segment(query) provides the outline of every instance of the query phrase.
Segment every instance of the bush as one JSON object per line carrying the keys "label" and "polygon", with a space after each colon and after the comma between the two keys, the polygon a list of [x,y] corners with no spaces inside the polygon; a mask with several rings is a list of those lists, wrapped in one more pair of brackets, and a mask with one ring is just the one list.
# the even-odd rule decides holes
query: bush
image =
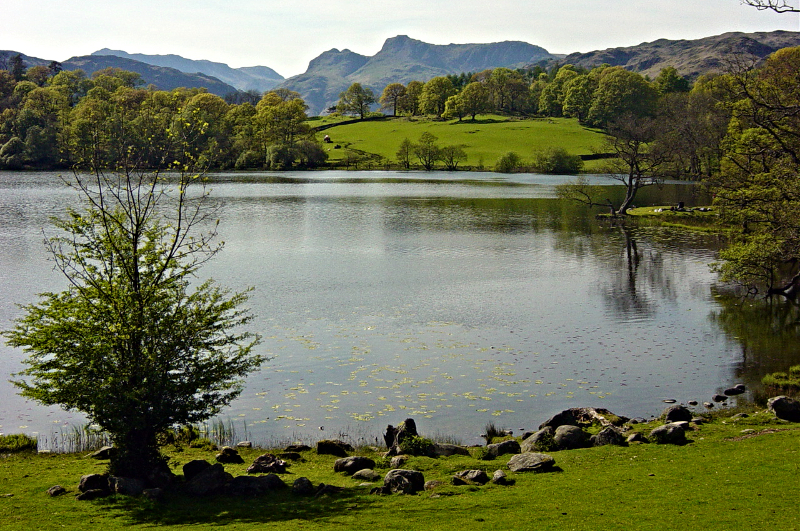
{"label": "bush", "polygon": [[404,454],[419,456],[431,455],[434,444],[432,440],[419,436],[411,436],[402,440],[399,445],[400,451]]}
{"label": "bush", "polygon": [[796,395],[800,393],[800,364],[789,368],[788,372],[777,372],[766,375],[762,380],[763,385],[774,392],[779,394]]}
{"label": "bush", "polygon": [[259,169],[264,167],[264,161],[259,153],[249,150],[251,151],[245,151],[239,155],[235,163],[235,169]]}
{"label": "bush", "polygon": [[533,160],[531,164],[533,171],[546,174],[557,174],[561,175],[568,174],[576,174],[581,172],[583,168],[583,162],[579,155],[571,155],[563,148],[546,148],[548,149],[538,151],[533,154]]}
{"label": "bush", "polygon": [[12,434],[10,435],[0,435],[0,452],[12,452],[37,451],[38,447],[38,443],[37,439],[24,434]]}
{"label": "bush", "polygon": [[495,171],[502,173],[512,173],[518,170],[522,163],[520,156],[514,152],[507,152],[499,158],[495,165]]}

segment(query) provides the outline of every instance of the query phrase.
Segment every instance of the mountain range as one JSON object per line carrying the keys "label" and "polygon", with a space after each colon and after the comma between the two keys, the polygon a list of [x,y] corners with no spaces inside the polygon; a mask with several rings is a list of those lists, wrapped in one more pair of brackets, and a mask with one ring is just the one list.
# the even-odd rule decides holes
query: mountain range
{"label": "mountain range", "polygon": [[[319,114],[338,101],[339,94],[354,82],[372,88],[378,96],[387,84],[397,82],[405,84],[412,80],[426,81],[437,76],[504,67],[514,68],[559,63],[569,63],[588,68],[607,63],[654,77],[666,66],[674,66],[680,74],[692,79],[700,75],[724,71],[727,60],[735,55],[749,59],[762,59],[780,48],[800,45],[800,32],[776,31],[756,33],[730,33],[694,40],[658,40],[634,46],[555,56],[539,46],[517,41],[481,44],[460,44],[438,45],[426,43],[403,35],[387,39],[379,52],[373,56],[366,56],[348,50],[330,49],[312,60],[303,74],[286,79],[270,68],[263,66],[236,68],[206,60],[191,60],[175,55],[156,55],[132,54],[119,50],[102,49],[88,56],[72,57],[61,64],[67,70],[83,69],[89,75],[98,70],[111,66],[139,73],[145,82],[163,90],[170,90],[177,87],[205,87],[212,93],[222,96],[239,90],[263,92],[275,88],[285,88],[299,92],[309,106],[309,115]],[[26,66],[48,65],[51,61],[22,55]],[[17,52],[0,52],[0,57],[9,57]]]}

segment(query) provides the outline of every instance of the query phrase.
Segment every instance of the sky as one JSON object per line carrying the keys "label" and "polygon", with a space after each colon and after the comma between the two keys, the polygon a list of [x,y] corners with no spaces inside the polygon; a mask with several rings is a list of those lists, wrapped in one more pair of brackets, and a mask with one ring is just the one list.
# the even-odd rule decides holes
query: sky
{"label": "sky", "polygon": [[[781,30],[800,31],[800,15],[759,11],[736,0],[458,0],[291,0],[3,0],[0,50],[12,50],[43,59],[60,61],[106,48],[146,54],[176,54],[192,59],[209,59],[235,67],[264,65],[287,77],[303,73],[311,60],[330,48],[347,49],[370,57],[379,51],[386,39],[402,34],[431,44],[482,43],[517,40],[541,46],[551,53],[585,52],[620,46],[630,46],[659,39],[695,39],[733,31],[751,32]],[[788,0],[796,6],[800,0]]]}

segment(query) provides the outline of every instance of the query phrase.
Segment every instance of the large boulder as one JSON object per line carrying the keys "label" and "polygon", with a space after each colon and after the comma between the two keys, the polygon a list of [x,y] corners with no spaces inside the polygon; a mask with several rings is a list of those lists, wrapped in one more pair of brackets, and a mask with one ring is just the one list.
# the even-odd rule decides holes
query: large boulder
{"label": "large boulder", "polygon": [[145,488],[145,482],[137,478],[117,477],[113,476],[109,478],[109,486],[114,493],[124,495],[136,497],[140,496],[143,492]]}
{"label": "large boulder", "polygon": [[[403,469],[396,469],[388,471],[384,478],[384,487],[388,487],[391,492],[397,493],[395,486],[404,493],[412,494],[424,490],[425,481],[422,473],[418,471]],[[404,487],[404,482],[397,478],[402,478],[408,482],[408,488]],[[410,489],[410,493],[405,491]]]}
{"label": "large boulder", "polygon": [[487,483],[490,479],[485,471],[481,470],[466,470],[455,473],[453,477],[463,480],[469,484],[476,484],[483,485]]}
{"label": "large boulder", "polygon": [[517,454],[521,452],[521,445],[515,440],[512,439],[501,442],[487,445],[487,456],[496,457],[507,454]]}
{"label": "large boulder", "polygon": [[521,453],[534,452],[544,452],[558,449],[554,440],[555,430],[552,426],[546,426],[525,439],[521,445]]}
{"label": "large boulder", "polygon": [[372,482],[379,480],[381,478],[380,474],[371,469],[364,469],[354,473],[351,478],[363,481]]}
{"label": "large boulder", "polygon": [[657,444],[672,444],[681,445],[687,442],[685,435],[684,425],[677,423],[670,423],[658,427],[651,431],[648,438]]}
{"label": "large boulder", "polygon": [[292,486],[292,494],[300,496],[310,496],[315,494],[316,492],[312,482],[308,478],[304,477],[300,477],[295,480]]}
{"label": "large boulder", "polygon": [[235,477],[224,486],[224,493],[231,496],[242,497],[252,497],[262,495],[272,490],[276,490],[286,488],[286,484],[275,473],[263,476],[239,476]]}
{"label": "large boulder", "polygon": [[91,454],[89,457],[100,460],[106,460],[110,459],[116,455],[117,449],[111,446],[103,446],[98,450]]}
{"label": "large boulder", "polygon": [[454,455],[458,455],[469,456],[470,454],[467,448],[458,445],[437,443],[433,447],[433,453],[435,457],[446,457]]}
{"label": "large boulder", "polygon": [[568,425],[561,425],[555,431],[554,436],[554,440],[560,450],[565,450],[583,448],[587,446],[589,437],[582,429],[576,426]]}
{"label": "large boulder", "polygon": [[328,439],[318,441],[316,447],[317,453],[321,455],[332,455],[338,457],[347,457],[348,453],[354,451],[352,446],[340,440],[326,440]]}
{"label": "large boulder", "polygon": [[782,395],[776,397],[770,398],[767,403],[769,411],[773,412],[777,418],[793,422],[800,422],[800,402],[786,396]]}
{"label": "large boulder", "polygon": [[187,482],[190,481],[201,472],[212,465],[207,461],[198,459],[190,461],[183,465],[182,469],[184,477]]}
{"label": "large boulder", "polygon": [[81,477],[78,487],[78,490],[83,493],[92,490],[102,490],[110,492],[109,477],[107,474],[89,474]]}
{"label": "large boulder", "polygon": [[608,410],[603,408],[570,408],[555,415],[540,425],[539,429],[549,426],[556,428],[563,425],[584,426],[596,423],[603,426],[623,424],[629,420],[628,418],[616,415]]}
{"label": "large boulder", "polygon": [[199,472],[192,480],[187,483],[186,489],[189,494],[193,496],[206,496],[216,494],[222,492],[226,484],[232,480],[233,476],[229,473],[225,471],[223,465],[219,463],[216,463]]}
{"label": "large boulder", "polygon": [[374,469],[376,464],[372,459],[361,456],[353,456],[344,458],[337,459],[334,464],[334,471],[339,472],[343,472],[349,475],[353,475],[354,473],[364,469]]}
{"label": "large boulder", "polygon": [[603,446],[607,445],[626,446],[627,442],[625,437],[619,429],[610,426],[605,428],[595,435],[591,437],[590,442],[592,446]]}
{"label": "large boulder", "polygon": [[281,474],[286,473],[286,469],[289,465],[288,463],[272,454],[267,453],[257,457],[251,465],[247,468],[246,472],[249,474]]}
{"label": "large boulder", "polygon": [[508,468],[514,472],[544,472],[552,469],[555,463],[554,458],[547,454],[539,453],[527,452],[512,456],[508,463]]}
{"label": "large boulder", "polygon": [[691,421],[693,417],[692,412],[684,406],[680,405],[674,405],[667,408],[663,411],[662,416],[667,423],[682,421]]}
{"label": "large boulder", "polygon": [[217,454],[215,459],[218,463],[227,464],[243,464],[244,460],[239,454],[237,450],[228,446],[226,446],[221,449],[219,454]]}
{"label": "large boulder", "polygon": [[384,438],[388,451],[387,455],[397,455],[401,454],[400,445],[405,439],[419,436],[415,422],[412,418],[407,418],[396,427],[388,424]]}

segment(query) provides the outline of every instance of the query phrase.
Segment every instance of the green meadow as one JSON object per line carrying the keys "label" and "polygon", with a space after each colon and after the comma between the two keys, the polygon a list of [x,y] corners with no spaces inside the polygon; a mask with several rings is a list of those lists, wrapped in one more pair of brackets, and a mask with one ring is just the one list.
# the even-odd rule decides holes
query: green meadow
{"label": "green meadow", "polygon": [[[453,529],[594,530],[679,530],[800,529],[800,514],[796,510],[800,492],[800,426],[775,419],[767,412],[751,412],[747,419],[718,414],[686,434],[690,442],[682,446],[643,444],[553,452],[557,470],[547,473],[511,473],[506,466],[510,455],[482,461],[480,448],[472,448],[473,456],[413,457],[403,466],[424,472],[425,480],[440,480],[446,484],[412,496],[376,496],[368,491],[380,482],[366,485],[333,470],[334,457],[304,451],[304,460],[294,462],[282,478],[287,484],[304,475],[316,486],[322,483],[345,488],[342,493],[305,498],[295,496],[287,489],[256,498],[231,498],[222,495],[199,499],[173,492],[159,502],[119,495],[93,501],[75,501],[78,479],[84,474],[104,471],[105,464],[80,454],[13,453],[0,456],[0,529],[143,529],[156,527],[170,529],[279,529],[283,530],[392,529],[449,530]],[[464,469],[505,470],[515,485],[454,486],[449,483],[453,474]],[[183,464],[197,458],[214,461],[214,450],[166,448],[172,468],[179,475]],[[224,465],[234,475],[244,474],[246,466],[265,450],[242,449],[245,465]],[[383,477],[389,464],[375,449],[361,448],[357,453],[374,458]],[[51,498],[45,491],[57,483],[67,488],[67,494]],[[634,430],[648,433],[655,423],[635,425]]]}
{"label": "green meadow", "polygon": [[[348,156],[359,154],[376,168],[385,165],[385,161],[395,165],[397,149],[405,138],[415,143],[425,131],[437,137],[439,146],[454,145],[462,147],[467,155],[467,160],[461,165],[466,169],[492,169],[500,156],[510,151],[516,152],[524,161],[529,160],[535,151],[551,147],[560,147],[575,155],[589,155],[601,151],[604,137],[603,132],[580,125],[576,119],[560,118],[523,119],[491,115],[479,115],[474,122],[467,118],[461,120],[439,121],[416,117],[412,118],[404,117],[365,121],[335,126],[321,131],[317,135],[320,141],[325,134],[330,136],[332,144],[323,144],[331,164],[343,164]],[[316,127],[333,124],[343,120],[337,117],[322,117],[309,121],[309,125]],[[587,161],[586,170],[590,171],[597,166],[597,161]],[[338,144],[341,149],[333,149]]]}

